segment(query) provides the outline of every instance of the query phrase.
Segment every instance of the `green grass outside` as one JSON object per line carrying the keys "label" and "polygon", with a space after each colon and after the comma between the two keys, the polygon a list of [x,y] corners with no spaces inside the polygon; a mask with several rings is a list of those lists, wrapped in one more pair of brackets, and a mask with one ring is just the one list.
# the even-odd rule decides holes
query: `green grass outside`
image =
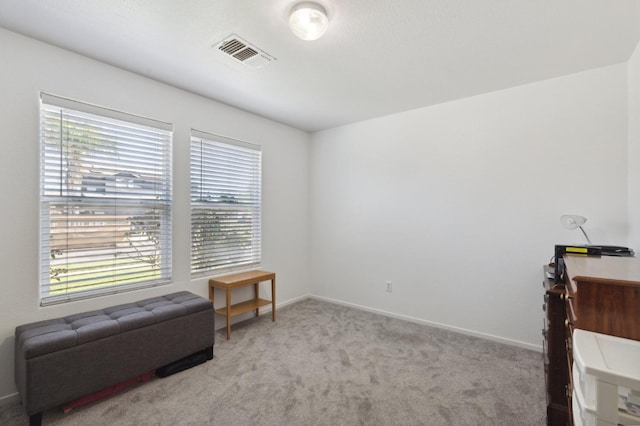
{"label": "green grass outside", "polygon": [[[119,258],[117,261],[118,269],[114,268],[114,260],[108,260],[62,265],[67,269],[66,273],[58,275],[59,281],[55,278],[51,278],[50,285],[50,295],[56,295],[94,289],[116,285],[122,285],[155,280],[161,278],[159,267],[131,258]],[[72,282],[76,279],[82,279],[82,282]]]}

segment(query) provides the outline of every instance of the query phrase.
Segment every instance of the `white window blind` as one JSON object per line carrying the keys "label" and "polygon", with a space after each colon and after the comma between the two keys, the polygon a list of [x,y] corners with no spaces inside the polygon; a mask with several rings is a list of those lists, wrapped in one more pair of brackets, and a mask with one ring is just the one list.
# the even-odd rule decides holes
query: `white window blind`
{"label": "white window blind", "polygon": [[171,125],[42,93],[41,99],[40,145],[41,153],[41,304],[44,305],[167,283],[172,277],[171,234]]}
{"label": "white window blind", "polygon": [[191,147],[191,275],[198,275],[208,272],[225,272],[259,266],[261,259],[261,148],[255,145],[192,130]]}

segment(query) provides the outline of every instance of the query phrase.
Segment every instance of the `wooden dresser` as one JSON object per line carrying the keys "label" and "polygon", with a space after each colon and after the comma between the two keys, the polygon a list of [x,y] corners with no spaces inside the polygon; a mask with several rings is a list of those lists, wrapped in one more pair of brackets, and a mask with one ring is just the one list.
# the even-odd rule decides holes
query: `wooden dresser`
{"label": "wooden dresser", "polygon": [[544,340],[545,374],[547,394],[547,417],[549,425],[573,425],[571,410],[573,385],[572,378],[572,332],[576,328],[640,341],[640,259],[635,257],[593,256],[569,256],[564,257],[566,268],[567,284],[555,284],[552,278],[547,277],[545,267],[545,327],[543,331]]}
{"label": "wooden dresser", "polygon": [[547,411],[547,425],[568,425],[569,415],[567,393],[569,379],[566,344],[566,329],[565,325],[566,315],[566,306],[564,298],[565,290],[565,285],[555,284],[552,276],[547,275],[553,273],[553,269],[545,266],[545,277],[543,284],[545,291],[543,308],[545,312],[543,334],[544,367],[545,375]]}

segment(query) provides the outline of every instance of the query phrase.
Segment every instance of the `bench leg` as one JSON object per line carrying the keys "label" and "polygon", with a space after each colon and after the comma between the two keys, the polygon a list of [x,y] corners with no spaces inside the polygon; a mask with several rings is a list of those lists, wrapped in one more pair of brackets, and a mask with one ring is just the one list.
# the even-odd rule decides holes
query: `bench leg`
{"label": "bench leg", "polygon": [[212,360],[213,358],[213,345],[207,348],[206,347],[207,355],[207,360]]}
{"label": "bench leg", "polygon": [[43,414],[44,413],[40,412],[29,416],[29,425],[32,426],[41,426]]}

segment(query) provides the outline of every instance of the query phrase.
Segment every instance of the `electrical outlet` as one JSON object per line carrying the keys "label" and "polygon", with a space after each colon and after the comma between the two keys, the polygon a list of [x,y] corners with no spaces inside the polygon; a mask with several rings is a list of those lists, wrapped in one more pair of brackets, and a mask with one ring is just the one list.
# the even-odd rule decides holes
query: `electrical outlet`
{"label": "electrical outlet", "polygon": [[390,281],[386,281],[386,291],[388,292],[392,292],[392,282]]}

